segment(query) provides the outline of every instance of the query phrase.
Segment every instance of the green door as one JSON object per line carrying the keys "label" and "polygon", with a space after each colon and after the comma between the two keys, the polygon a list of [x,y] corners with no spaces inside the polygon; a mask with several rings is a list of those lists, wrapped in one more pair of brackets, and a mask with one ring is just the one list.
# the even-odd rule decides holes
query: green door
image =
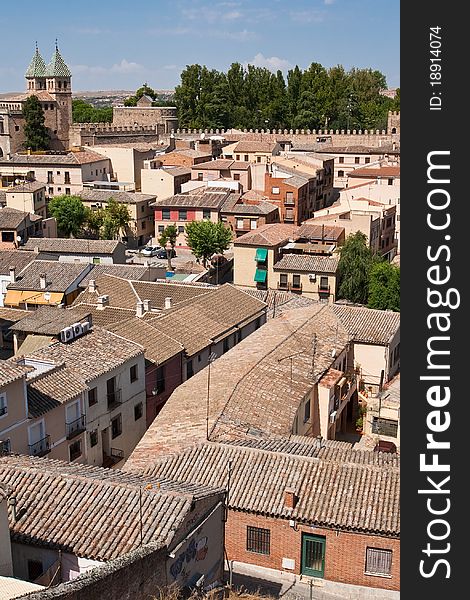
{"label": "green door", "polygon": [[304,534],[302,538],[302,556],[301,558],[302,574],[315,577],[324,578],[324,573],[325,553],[326,537]]}

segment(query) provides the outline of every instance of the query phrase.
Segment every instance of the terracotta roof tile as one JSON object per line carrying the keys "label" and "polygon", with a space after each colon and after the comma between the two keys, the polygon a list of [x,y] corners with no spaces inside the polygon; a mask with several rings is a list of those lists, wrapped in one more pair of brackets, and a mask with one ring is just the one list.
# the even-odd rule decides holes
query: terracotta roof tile
{"label": "terracotta roof tile", "polygon": [[73,371],[62,364],[49,371],[45,372],[32,380],[28,381],[27,390],[28,410],[30,417],[36,418],[58,406],[81,395],[81,394],[89,388],[81,382],[74,374]]}
{"label": "terracotta roof tile", "polygon": [[8,361],[0,360],[0,388],[9,384],[25,376],[28,370],[21,366],[18,366]]}
{"label": "terracotta roof tile", "polygon": [[70,326],[79,321],[83,320],[86,315],[81,311],[74,309],[61,309],[54,307],[43,306],[33,311],[28,311],[26,315],[9,328],[12,330],[51,336],[58,335],[63,328]]}
{"label": "terracotta roof tile", "polygon": [[72,284],[80,280],[90,268],[88,264],[79,264],[54,261],[47,261],[37,260],[32,262],[22,270],[21,274],[14,283],[8,283],[8,290],[34,290],[43,291],[43,288],[40,287],[40,273],[46,273],[46,285],[44,291],[57,292],[66,292]]}
{"label": "terracotta roof tile", "polygon": [[25,212],[7,206],[0,209],[0,230],[15,230],[21,226],[23,222],[29,218],[29,213]]}
{"label": "terracotta roof tile", "polygon": [[280,260],[274,264],[273,268],[276,272],[277,270],[290,271],[298,271],[308,273],[336,273],[339,260],[339,256],[320,256],[297,254],[284,254]]}
{"label": "terracotta roof tile", "polygon": [[355,341],[376,344],[388,344],[392,338],[400,328],[400,313],[391,311],[386,311],[339,304],[334,304],[333,309],[339,320],[350,333]]}
{"label": "terracotta roof tile", "polygon": [[36,256],[30,254],[19,250],[0,250],[0,275],[9,275],[10,267],[15,267],[17,276],[21,271],[21,270],[34,260],[35,260]]}
{"label": "terracotta roof tile", "polygon": [[257,229],[247,233],[234,240],[234,245],[267,246],[276,246],[293,238],[297,237],[298,227],[293,225],[278,223],[280,224],[267,224],[262,226]]}
{"label": "terracotta roof tile", "polygon": [[27,251],[34,251],[36,247],[41,252],[53,252],[63,254],[88,254],[92,255],[99,254],[111,254],[122,245],[122,242],[115,240],[72,239],[68,238],[29,238],[22,248]]}

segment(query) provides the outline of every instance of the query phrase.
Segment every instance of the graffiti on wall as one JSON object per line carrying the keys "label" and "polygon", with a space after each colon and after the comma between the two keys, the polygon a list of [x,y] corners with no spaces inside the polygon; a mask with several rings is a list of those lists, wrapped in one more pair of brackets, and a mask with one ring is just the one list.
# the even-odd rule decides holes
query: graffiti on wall
{"label": "graffiti on wall", "polygon": [[170,573],[175,581],[178,577],[186,581],[190,574],[189,564],[193,562],[203,561],[206,557],[209,548],[208,545],[208,536],[203,536],[197,540],[192,539],[185,550],[184,550],[176,557],[175,561],[170,568]]}

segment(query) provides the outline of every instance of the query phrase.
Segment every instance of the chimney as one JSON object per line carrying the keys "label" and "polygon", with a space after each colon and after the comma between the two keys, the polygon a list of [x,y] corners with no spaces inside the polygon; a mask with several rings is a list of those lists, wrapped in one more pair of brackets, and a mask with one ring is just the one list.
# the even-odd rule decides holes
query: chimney
{"label": "chimney", "polygon": [[40,289],[45,289],[47,285],[46,279],[46,275],[45,273],[41,273],[39,274],[40,282]]}
{"label": "chimney", "polygon": [[94,279],[90,279],[88,283],[88,291],[89,293],[93,293],[96,292],[97,288],[96,287],[96,282]]}
{"label": "chimney", "polygon": [[9,270],[10,278],[10,282],[13,283],[16,281],[16,267],[12,266],[10,266]]}
{"label": "chimney", "polygon": [[143,299],[144,311],[146,312],[150,312],[151,310],[151,304],[150,300],[146,299],[144,301]]}
{"label": "chimney", "polygon": [[292,488],[287,488],[285,489],[284,498],[284,504],[285,508],[294,509],[297,503],[298,499],[294,489]]}
{"label": "chimney", "polygon": [[138,301],[136,307],[136,316],[140,318],[143,317],[144,313],[144,302],[140,301]]}
{"label": "chimney", "polygon": [[105,306],[109,304],[109,295],[101,295],[103,296],[99,296],[97,300],[97,309],[101,310],[105,308]]}
{"label": "chimney", "polygon": [[164,307],[165,309],[169,309],[172,308],[172,298],[170,297],[166,297],[165,300]]}
{"label": "chimney", "polygon": [[8,504],[11,508],[13,522],[15,522],[16,524],[17,518],[16,505],[17,503],[16,496],[13,495],[8,498]]}
{"label": "chimney", "polygon": [[33,253],[39,254],[39,246],[35,246],[33,250],[35,252]]}

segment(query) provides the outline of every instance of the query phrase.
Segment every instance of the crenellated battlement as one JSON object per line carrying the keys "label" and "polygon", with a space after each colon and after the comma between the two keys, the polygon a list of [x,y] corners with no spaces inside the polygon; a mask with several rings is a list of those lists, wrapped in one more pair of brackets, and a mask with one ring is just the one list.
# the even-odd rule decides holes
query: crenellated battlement
{"label": "crenellated battlement", "polygon": [[157,133],[157,125],[133,125],[123,126],[114,125],[111,123],[76,123],[71,126],[71,130],[75,132],[81,132],[85,134],[102,133],[119,133],[128,132]]}

